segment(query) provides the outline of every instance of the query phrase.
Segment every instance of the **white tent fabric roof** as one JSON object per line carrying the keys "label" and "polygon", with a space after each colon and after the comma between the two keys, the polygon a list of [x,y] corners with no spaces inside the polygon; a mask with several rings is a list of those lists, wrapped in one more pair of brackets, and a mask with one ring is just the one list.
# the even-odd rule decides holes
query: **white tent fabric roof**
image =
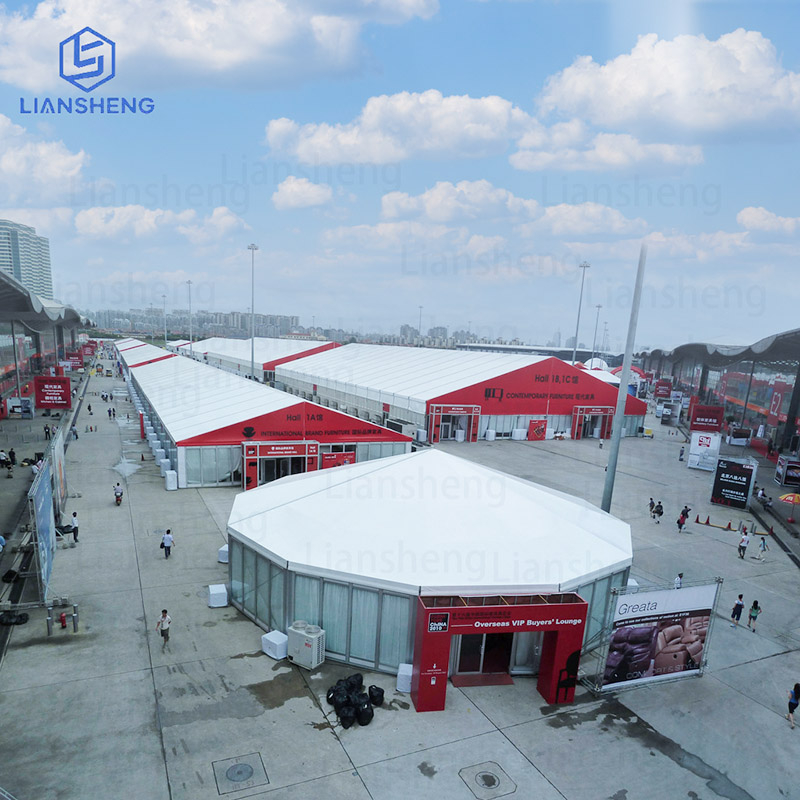
{"label": "white tent fabric roof", "polygon": [[584,501],[431,448],[418,452],[284,478],[236,496],[228,522],[229,532],[278,564],[299,572],[414,594],[467,595],[569,591],[595,579],[626,568],[632,563],[631,526]]}
{"label": "white tent fabric roof", "polygon": [[426,402],[434,398],[545,360],[546,356],[517,355],[513,354],[357,344],[343,346],[276,367],[276,378],[280,380],[291,377],[349,394],[355,394],[419,413],[426,413]]}
{"label": "white tent fabric roof", "polygon": [[[254,347],[255,362],[259,366],[276,359],[303,353],[330,343],[326,341],[312,341],[256,337]],[[216,337],[197,342],[193,346],[194,354],[200,353],[239,360],[250,364],[251,343],[250,339],[230,339]]]}
{"label": "white tent fabric roof", "polygon": [[[134,368],[131,374],[164,425],[173,441],[177,442],[302,403],[301,399],[244,378],[186,358],[173,357]],[[144,349],[143,347],[121,353],[123,357],[135,358],[133,354]],[[160,348],[152,348],[167,356],[167,351]]]}
{"label": "white tent fabric roof", "polygon": [[136,340],[131,340],[131,342],[117,343],[120,358],[126,366],[134,366],[153,359],[169,357],[173,357],[176,355],[164,349],[153,345],[139,342],[140,347],[133,344]]}

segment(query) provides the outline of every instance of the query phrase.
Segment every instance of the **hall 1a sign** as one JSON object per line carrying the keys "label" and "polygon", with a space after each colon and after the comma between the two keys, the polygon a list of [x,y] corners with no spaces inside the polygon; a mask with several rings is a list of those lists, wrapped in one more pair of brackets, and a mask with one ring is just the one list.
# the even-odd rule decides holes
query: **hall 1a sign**
{"label": "hall 1a sign", "polygon": [[727,458],[720,458],[717,462],[717,466],[711,496],[711,502],[717,504],[740,509],[748,508],[757,471],[757,463],[753,460],[743,460]]}

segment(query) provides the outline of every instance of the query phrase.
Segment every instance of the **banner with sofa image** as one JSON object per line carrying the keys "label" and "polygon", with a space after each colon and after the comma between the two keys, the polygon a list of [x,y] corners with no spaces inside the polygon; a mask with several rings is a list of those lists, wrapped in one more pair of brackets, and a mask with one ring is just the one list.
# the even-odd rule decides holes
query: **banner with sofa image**
{"label": "banner with sofa image", "polygon": [[610,625],[611,633],[604,671],[598,682],[600,690],[625,688],[654,681],[699,675],[702,670],[708,639],[709,623],[716,604],[720,581],[712,584],[646,592],[638,592],[617,596]]}

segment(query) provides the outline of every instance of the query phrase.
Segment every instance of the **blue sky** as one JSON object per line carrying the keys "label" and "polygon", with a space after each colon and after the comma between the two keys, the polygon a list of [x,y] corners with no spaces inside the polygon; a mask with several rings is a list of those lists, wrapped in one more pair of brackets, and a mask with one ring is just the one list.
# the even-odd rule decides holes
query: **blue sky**
{"label": "blue sky", "polygon": [[[427,0],[365,0],[117,2],[64,0],[38,4],[7,3],[0,12],[0,216],[33,225],[50,239],[56,294],[81,309],[155,306],[187,307],[186,279],[194,281],[193,306],[225,311],[250,305],[250,242],[258,243],[256,311],[300,315],[302,323],[391,332],[423,315],[422,323],[535,342],[573,334],[580,262],[590,262],[580,339],[591,342],[597,304],[615,345],[623,342],[639,246],[646,239],[649,255],[637,345],[657,347],[698,340],[741,344],[797,325],[800,212],[797,198],[800,79],[797,18],[790,3],[458,2]],[[59,43],[87,25],[116,43],[116,76],[88,93],[59,78]],[[153,98],[152,114],[21,114],[46,99]]]}

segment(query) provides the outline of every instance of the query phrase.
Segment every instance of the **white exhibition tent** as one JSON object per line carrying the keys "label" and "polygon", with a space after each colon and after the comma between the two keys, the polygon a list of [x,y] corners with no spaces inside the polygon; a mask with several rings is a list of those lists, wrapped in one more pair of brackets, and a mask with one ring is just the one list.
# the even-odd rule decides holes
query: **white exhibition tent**
{"label": "white exhibition tent", "polygon": [[[271,361],[289,356],[295,356],[333,343],[326,340],[302,340],[256,337],[254,341],[254,355],[256,364],[260,366]],[[195,356],[199,354],[237,360],[250,364],[251,346],[251,339],[233,339],[217,337],[194,342],[193,349]],[[188,347],[182,347],[181,352],[188,354]]]}
{"label": "white exhibition tent", "polygon": [[419,452],[283,478],[254,490],[237,495],[227,524],[230,535],[284,569],[412,595],[483,595],[567,592],[628,567],[632,562],[631,526],[585,501],[431,448]]}
{"label": "white exhibition tent", "polygon": [[427,402],[435,398],[546,360],[551,357],[487,352],[471,352],[443,349],[384,346],[354,343],[299,359],[276,367],[276,381],[290,383],[292,379],[314,384],[348,395],[359,395],[371,400],[425,415],[427,411]]}

